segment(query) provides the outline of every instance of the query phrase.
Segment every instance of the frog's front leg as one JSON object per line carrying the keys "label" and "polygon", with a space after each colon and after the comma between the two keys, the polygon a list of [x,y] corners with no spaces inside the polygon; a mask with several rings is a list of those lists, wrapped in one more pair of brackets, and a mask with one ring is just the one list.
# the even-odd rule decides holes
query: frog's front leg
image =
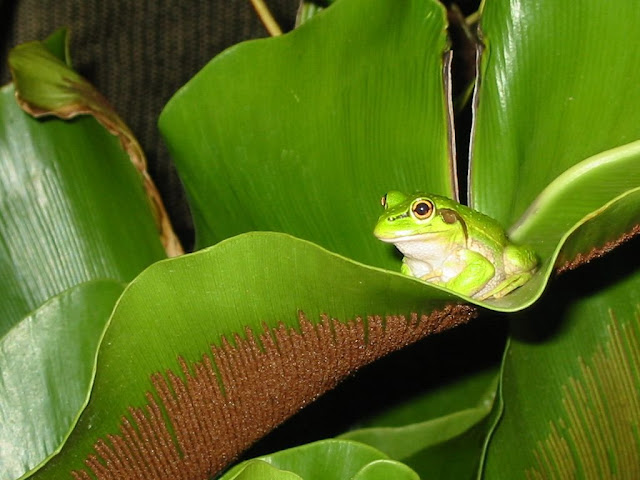
{"label": "frog's front leg", "polygon": [[462,249],[458,254],[455,259],[449,260],[445,264],[445,269],[448,263],[459,262],[465,266],[460,273],[444,284],[446,288],[463,294],[468,296],[472,296],[483,288],[495,275],[495,267],[488,259],[478,252],[466,249]]}
{"label": "frog's front leg", "polygon": [[441,276],[441,272],[434,269],[432,265],[428,263],[405,257],[404,256],[401,268],[401,273],[421,279],[425,281],[433,281],[433,279]]}

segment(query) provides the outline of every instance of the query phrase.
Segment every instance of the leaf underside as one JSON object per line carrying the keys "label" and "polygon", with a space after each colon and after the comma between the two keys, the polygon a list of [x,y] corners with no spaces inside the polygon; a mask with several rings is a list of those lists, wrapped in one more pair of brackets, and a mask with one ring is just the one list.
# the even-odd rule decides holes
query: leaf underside
{"label": "leaf underside", "polygon": [[[415,339],[450,327],[449,323],[464,313],[464,306],[418,319],[417,315],[408,320],[403,317],[371,318],[344,323],[326,318],[314,326],[301,313],[299,333],[282,325],[276,329],[269,329],[256,336],[251,332],[246,332],[246,339],[236,338],[234,347],[224,339],[220,348],[212,347],[210,355],[204,355],[201,362],[188,364],[182,360],[182,374],[169,371],[152,375],[153,391],[147,394],[148,403],[144,408],[129,409],[130,419],[123,419],[119,435],[110,435],[108,441],[98,441],[95,446],[97,457],[88,457],[87,466],[95,474],[121,478],[128,478],[143,473],[146,478],[158,478],[167,473],[166,464],[171,465],[169,472],[171,478],[182,479],[205,478],[218,472],[248,446],[300,409],[307,401],[334,387],[340,380],[360,366],[370,362]],[[147,465],[142,472],[138,462],[133,460],[129,452],[144,459]],[[92,478],[85,473],[75,472],[79,478]],[[105,462],[112,467],[106,469],[100,462]],[[152,454],[148,444],[154,445]],[[171,432],[176,435],[173,442]]]}
{"label": "leaf underside", "polygon": [[[284,235],[264,232],[239,236],[204,251],[155,264],[133,281],[119,302],[101,346],[97,375],[90,402],[62,453],[37,473],[38,478],[57,478],[65,472],[83,470],[85,457],[98,472],[103,459],[120,459],[109,463],[109,468],[122,468],[118,475],[135,466],[127,463],[117,449],[126,445],[146,459],[151,477],[158,464],[152,455],[146,457],[144,436],[134,434],[139,429],[151,438],[159,462],[173,458],[183,473],[211,475],[258,438],[355,369],[420,338],[468,321],[476,312],[470,305],[456,305],[456,297],[440,291],[435,297],[428,286],[404,276],[360,266],[309,243]],[[257,247],[274,255],[259,260],[247,254]],[[211,453],[196,461],[205,444]],[[228,274],[239,269],[247,274],[243,277]]]}
{"label": "leaf underside", "polygon": [[549,427],[550,433],[543,441],[539,442],[534,452],[535,462],[527,471],[527,477],[536,479],[551,478],[575,478],[580,476],[596,478],[606,478],[621,474],[633,478],[640,476],[640,437],[638,433],[640,426],[640,403],[637,393],[640,389],[640,363],[638,355],[640,351],[640,317],[636,312],[635,321],[621,325],[614,315],[606,329],[608,340],[597,347],[590,359],[578,358],[579,374],[569,379],[562,387],[561,401],[564,407],[559,419],[551,421]]}

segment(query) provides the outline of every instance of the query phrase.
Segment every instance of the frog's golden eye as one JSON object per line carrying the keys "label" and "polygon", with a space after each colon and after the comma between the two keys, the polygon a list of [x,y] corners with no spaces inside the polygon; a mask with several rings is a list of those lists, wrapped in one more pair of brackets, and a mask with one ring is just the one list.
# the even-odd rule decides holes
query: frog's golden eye
{"label": "frog's golden eye", "polygon": [[383,208],[384,207],[386,209],[388,205],[387,202],[387,196],[386,194],[381,197],[381,201],[380,202]]}
{"label": "frog's golden eye", "polygon": [[414,217],[419,220],[423,220],[428,219],[432,215],[434,210],[434,206],[432,202],[428,200],[421,199],[414,202],[411,208],[413,213]]}

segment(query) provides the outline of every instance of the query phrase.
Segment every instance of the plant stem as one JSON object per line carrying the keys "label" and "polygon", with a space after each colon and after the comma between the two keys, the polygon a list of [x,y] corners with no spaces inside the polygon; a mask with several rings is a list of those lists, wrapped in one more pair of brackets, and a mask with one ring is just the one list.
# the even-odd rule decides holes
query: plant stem
{"label": "plant stem", "polygon": [[250,0],[259,17],[268,32],[272,36],[277,36],[282,35],[282,31],[280,27],[274,18],[266,5],[263,0]]}

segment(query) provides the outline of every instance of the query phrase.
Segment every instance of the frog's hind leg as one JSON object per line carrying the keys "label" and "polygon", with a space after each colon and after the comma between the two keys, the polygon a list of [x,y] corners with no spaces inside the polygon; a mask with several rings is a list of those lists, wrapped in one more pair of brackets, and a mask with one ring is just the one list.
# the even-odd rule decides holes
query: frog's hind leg
{"label": "frog's hind leg", "polygon": [[538,261],[535,252],[530,248],[526,246],[509,245],[505,247],[503,255],[505,273],[508,276],[494,288],[482,296],[483,300],[491,297],[495,298],[499,298],[504,296],[526,283],[533,275],[537,268]]}
{"label": "frog's hind leg", "polygon": [[504,296],[528,282],[528,281],[532,276],[532,272],[528,271],[508,277],[491,290],[479,298],[480,300],[484,300],[488,298],[500,298]]}
{"label": "frog's hind leg", "polygon": [[456,292],[469,296],[473,296],[483,288],[495,275],[495,267],[488,259],[481,254],[472,250],[462,249],[458,254],[458,261],[466,266],[459,274],[444,284],[445,287]]}

